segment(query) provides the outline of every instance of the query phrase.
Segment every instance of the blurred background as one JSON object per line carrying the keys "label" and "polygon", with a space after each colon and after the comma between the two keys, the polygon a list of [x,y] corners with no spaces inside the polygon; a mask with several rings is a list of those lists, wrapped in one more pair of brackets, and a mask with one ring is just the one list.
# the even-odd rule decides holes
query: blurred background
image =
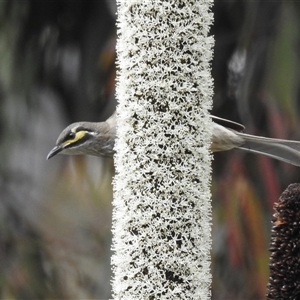
{"label": "blurred background", "polygon": [[[114,171],[112,160],[90,157],[70,157],[58,156],[46,162],[46,157],[61,130],[69,123],[82,120],[95,121],[105,120],[115,109],[116,101],[114,95],[115,73],[115,20],[116,6],[113,0],[90,1],[84,0],[70,1],[12,0],[0,2],[0,217],[0,299],[110,299],[110,267],[112,178]],[[216,0],[214,8],[215,20],[212,32],[216,41],[212,70],[215,83],[215,90],[213,114],[243,123],[249,133],[273,137],[300,140],[299,121],[300,3],[296,1],[220,1]],[[298,182],[300,173],[298,168],[257,155],[232,151],[214,155],[213,168],[213,238],[212,261],[213,283],[212,287],[213,299],[264,299],[268,280],[269,240],[273,205],[283,190],[291,183]]]}

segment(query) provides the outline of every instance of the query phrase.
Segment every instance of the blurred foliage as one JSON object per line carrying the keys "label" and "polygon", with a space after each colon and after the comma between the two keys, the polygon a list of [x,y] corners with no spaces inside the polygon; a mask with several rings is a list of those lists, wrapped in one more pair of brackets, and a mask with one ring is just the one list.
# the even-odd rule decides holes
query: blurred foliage
{"label": "blurred foliage", "polygon": [[[299,82],[298,78],[299,62],[299,7],[296,2],[241,1],[217,2],[215,6],[216,25],[213,30],[216,38],[216,49],[213,70],[216,83],[215,107],[213,113],[243,123],[248,133],[273,137],[299,140]],[[233,153],[216,154],[213,166],[214,173],[213,196],[213,299],[264,299],[269,275],[268,261],[269,255],[270,226],[274,203],[288,184],[297,180],[300,171],[296,168],[261,156],[234,151]],[[220,24],[227,25],[227,31]]]}
{"label": "blurred foliage", "polygon": [[[67,1],[10,0],[0,2],[0,151],[1,155],[0,174],[0,264],[0,299],[108,299],[110,295],[110,272],[111,211],[113,164],[111,160],[88,157],[56,157],[49,161],[44,160],[62,128],[71,122],[80,120],[99,121],[109,116],[115,108],[114,88],[115,70],[115,1]],[[299,128],[299,4],[294,1],[219,1],[214,5],[215,23],[212,29],[216,42],[212,72],[215,81],[214,114],[244,123],[248,133],[300,140]],[[215,154],[213,165],[213,248],[212,252],[213,282],[213,299],[264,299],[268,279],[269,235],[274,203],[286,186],[299,178],[299,169],[264,157],[233,151]]]}
{"label": "blurred foliage", "polygon": [[111,212],[113,161],[92,157],[59,157],[51,161],[46,161],[47,152],[53,147],[58,134],[67,124],[76,120],[104,120],[114,111],[115,46],[115,23],[112,3],[100,1],[17,1],[0,1],[0,61],[1,65],[0,78],[0,125],[1,152],[0,177],[1,196],[0,207],[0,299],[106,299],[110,298]]}

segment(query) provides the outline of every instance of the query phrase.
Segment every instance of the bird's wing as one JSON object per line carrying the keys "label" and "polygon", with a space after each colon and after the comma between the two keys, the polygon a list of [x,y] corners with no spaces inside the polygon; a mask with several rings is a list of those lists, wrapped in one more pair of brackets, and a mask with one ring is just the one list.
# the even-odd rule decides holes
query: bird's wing
{"label": "bird's wing", "polygon": [[215,116],[211,116],[213,121],[218,124],[225,127],[239,132],[243,132],[245,128],[243,125],[229,120],[221,118]]}

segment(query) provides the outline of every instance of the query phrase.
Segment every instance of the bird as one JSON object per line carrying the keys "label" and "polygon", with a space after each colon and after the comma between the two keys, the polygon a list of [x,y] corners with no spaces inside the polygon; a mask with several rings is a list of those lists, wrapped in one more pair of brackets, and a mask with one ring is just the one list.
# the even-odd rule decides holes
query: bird
{"label": "bird", "polygon": [[[212,131],[211,144],[210,148],[212,152],[224,151],[234,149],[238,149],[246,151],[265,155],[270,157],[300,167],[300,142],[296,141],[263,137],[244,133],[245,127],[241,124],[215,116],[211,116],[213,126]],[[109,118],[103,122],[77,122],[70,125],[62,131],[57,140],[56,146],[48,153],[47,160],[58,154],[77,155],[91,155],[103,157],[114,157],[114,145],[116,134],[116,112]]]}
{"label": "bird", "polygon": [[65,128],[60,134],[56,142],[56,146],[48,153],[47,160],[58,154],[77,155],[90,155],[104,157],[113,157],[114,153],[114,145],[116,133],[116,122],[115,113],[104,122],[77,122],[70,125]]}

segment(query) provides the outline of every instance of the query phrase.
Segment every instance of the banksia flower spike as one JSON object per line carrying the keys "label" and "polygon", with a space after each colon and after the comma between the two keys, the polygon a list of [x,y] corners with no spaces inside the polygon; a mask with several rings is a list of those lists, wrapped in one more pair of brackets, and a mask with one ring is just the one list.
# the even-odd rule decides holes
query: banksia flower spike
{"label": "banksia flower spike", "polygon": [[272,232],[270,250],[271,254],[270,261],[270,275],[267,294],[267,299],[300,299],[300,184],[291,184],[283,193],[275,205],[275,213],[272,222],[273,227]]}

